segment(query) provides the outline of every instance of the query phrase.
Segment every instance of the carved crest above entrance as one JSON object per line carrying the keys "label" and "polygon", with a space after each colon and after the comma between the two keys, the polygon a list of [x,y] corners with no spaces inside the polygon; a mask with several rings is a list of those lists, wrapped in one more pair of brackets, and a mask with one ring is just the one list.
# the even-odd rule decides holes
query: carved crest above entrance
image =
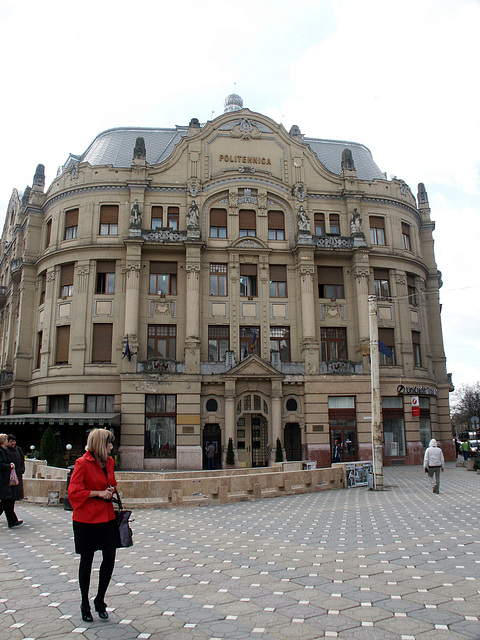
{"label": "carved crest above entrance", "polygon": [[235,138],[252,139],[256,140],[261,138],[261,133],[258,128],[251,119],[245,118],[237,123],[233,128],[230,133],[231,137]]}

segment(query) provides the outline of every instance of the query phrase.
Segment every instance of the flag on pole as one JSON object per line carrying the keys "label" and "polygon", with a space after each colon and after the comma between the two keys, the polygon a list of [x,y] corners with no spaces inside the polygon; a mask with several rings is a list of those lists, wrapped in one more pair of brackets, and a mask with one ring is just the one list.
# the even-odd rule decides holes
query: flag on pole
{"label": "flag on pole", "polygon": [[250,348],[252,352],[256,349],[258,345],[257,334],[257,333],[255,329],[253,332],[253,340]]}
{"label": "flag on pole", "polygon": [[127,357],[130,362],[132,355],[132,353],[129,346],[129,342],[128,333],[124,351],[122,357],[122,359],[126,357]]}
{"label": "flag on pole", "polygon": [[378,340],[378,348],[379,352],[383,354],[389,358],[391,358],[393,354],[392,355],[392,350],[384,343],[380,340]]}

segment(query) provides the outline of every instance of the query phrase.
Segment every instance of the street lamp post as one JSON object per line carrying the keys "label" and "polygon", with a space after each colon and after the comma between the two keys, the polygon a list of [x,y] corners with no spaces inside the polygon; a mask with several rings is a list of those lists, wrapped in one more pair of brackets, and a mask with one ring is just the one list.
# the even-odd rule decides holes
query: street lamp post
{"label": "street lamp post", "polygon": [[71,444],[67,444],[66,446],[67,454],[67,466],[71,465],[70,464],[70,452],[72,448],[72,446]]}
{"label": "street lamp post", "polygon": [[33,460],[35,457],[35,445],[31,444],[33,445],[30,445],[31,457]]}
{"label": "street lamp post", "polygon": [[383,466],[382,433],[380,403],[379,359],[378,344],[378,330],[377,303],[375,294],[368,296],[369,316],[370,348],[371,390],[371,419],[372,453],[374,484],[374,490],[383,490]]}

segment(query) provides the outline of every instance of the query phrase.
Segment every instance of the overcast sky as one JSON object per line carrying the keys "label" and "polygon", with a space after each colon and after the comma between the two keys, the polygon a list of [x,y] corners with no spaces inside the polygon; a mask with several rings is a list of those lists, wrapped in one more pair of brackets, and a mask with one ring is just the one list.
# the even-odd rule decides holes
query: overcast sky
{"label": "overcast sky", "polygon": [[480,358],[478,261],[480,233],[479,153],[480,147],[480,84],[478,80],[480,9],[479,0],[404,0],[400,3],[383,0],[217,0],[164,2],[157,0],[84,0],[79,4],[56,0],[3,0],[0,6],[0,44],[1,68],[0,222],[1,226],[13,187],[21,191],[31,183],[37,163],[45,164],[47,186],[70,153],[82,154],[99,131],[118,126],[170,127],[187,124],[193,116],[204,122],[223,113],[223,100],[232,92],[240,93],[247,108],[266,114],[289,129],[294,123],[309,137],[358,141],[369,147],[380,170],[405,180],[416,195],[418,182],[425,182],[436,227],[434,234],[437,265],[443,274],[442,317],[448,369],[456,386],[480,381]]}

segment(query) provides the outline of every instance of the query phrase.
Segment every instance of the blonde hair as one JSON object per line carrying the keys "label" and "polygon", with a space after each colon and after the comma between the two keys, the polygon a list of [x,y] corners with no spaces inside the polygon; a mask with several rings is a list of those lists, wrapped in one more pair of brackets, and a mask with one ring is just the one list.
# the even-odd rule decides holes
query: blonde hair
{"label": "blonde hair", "polygon": [[1,433],[0,434],[0,446],[2,446],[7,443],[8,437],[7,439],[7,434]]}
{"label": "blonde hair", "polygon": [[108,452],[107,445],[114,442],[114,435],[107,429],[93,429],[88,436],[86,449],[100,461],[105,462],[108,456]]}

